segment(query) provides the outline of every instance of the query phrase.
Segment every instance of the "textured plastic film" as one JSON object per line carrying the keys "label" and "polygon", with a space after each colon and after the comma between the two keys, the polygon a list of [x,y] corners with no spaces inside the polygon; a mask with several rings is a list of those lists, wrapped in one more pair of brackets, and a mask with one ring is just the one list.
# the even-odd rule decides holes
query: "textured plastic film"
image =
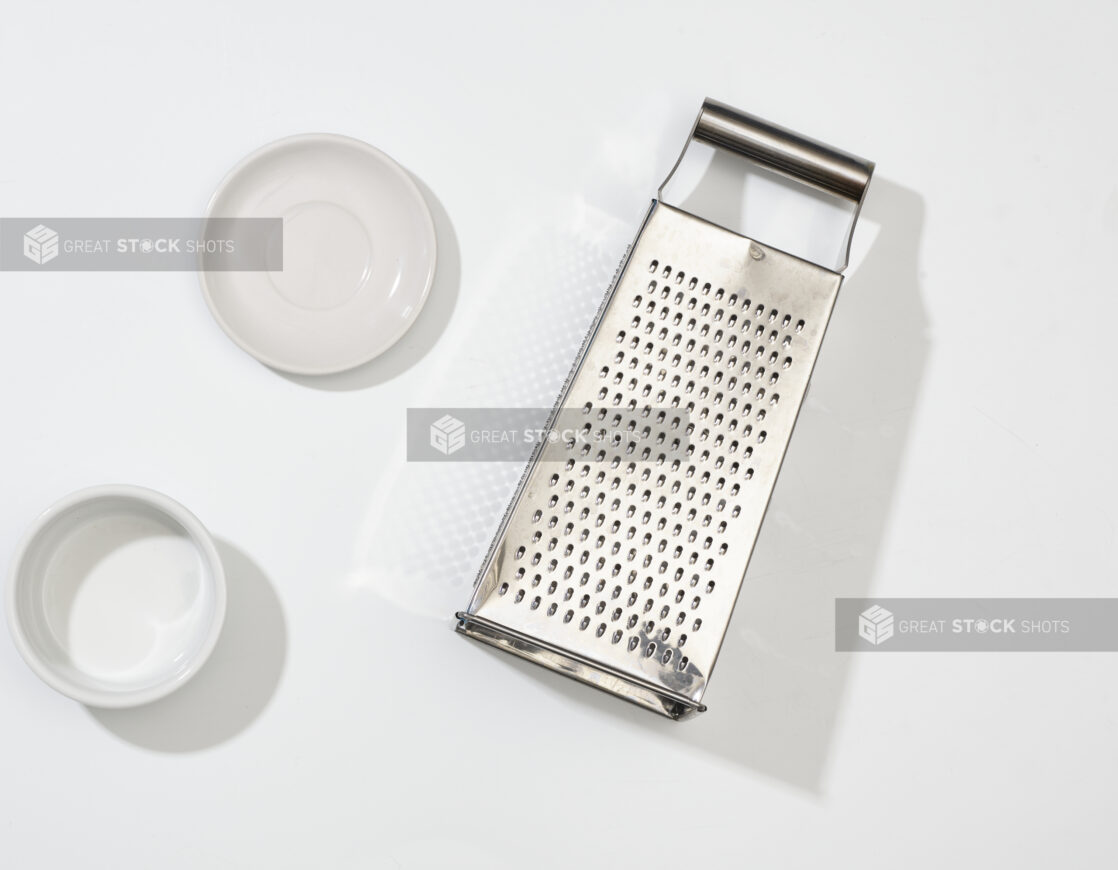
{"label": "textured plastic film", "polygon": [[[491,267],[470,285],[486,297],[475,322],[465,324],[460,342],[449,344],[425,385],[409,400],[414,406],[436,407],[441,404],[485,408],[550,408],[554,403],[618,266],[632,230],[622,220],[577,202],[558,200],[553,205],[555,231],[508,231]],[[403,443],[369,510],[354,558],[354,581],[409,612],[442,620],[468,597],[479,567],[525,468],[524,461],[417,463],[405,462]],[[475,335],[495,331],[503,337],[497,354],[491,345],[478,346]],[[546,410],[541,410],[540,426],[546,422]]]}

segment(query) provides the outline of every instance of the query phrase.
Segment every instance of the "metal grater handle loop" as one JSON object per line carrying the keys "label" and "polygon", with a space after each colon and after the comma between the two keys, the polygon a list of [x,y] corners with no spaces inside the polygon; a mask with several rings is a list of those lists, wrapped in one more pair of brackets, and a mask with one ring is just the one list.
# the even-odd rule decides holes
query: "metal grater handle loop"
{"label": "metal grater handle loop", "polygon": [[841,261],[836,270],[841,272],[848,263],[850,238],[874,169],[873,163],[714,100],[706,98],[679,158],[659,188],[658,197],[663,201],[664,189],[682,162],[691,141],[697,141],[729,151],[781,175],[850,202],[853,206],[850,224],[843,243]]}

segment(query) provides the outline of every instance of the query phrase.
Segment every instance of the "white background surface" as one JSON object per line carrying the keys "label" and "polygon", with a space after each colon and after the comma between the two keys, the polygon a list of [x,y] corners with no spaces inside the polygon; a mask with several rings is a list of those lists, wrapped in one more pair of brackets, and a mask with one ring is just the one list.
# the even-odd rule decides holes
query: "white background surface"
{"label": "white background surface", "polygon": [[[0,144],[0,209],[7,215],[199,215],[224,172],[250,150],[283,135],[320,129],[364,138],[402,161],[433,201],[443,259],[428,308],[403,342],[370,367],[320,384],[277,376],[238,350],[211,320],[192,274],[4,274],[0,328],[0,551],[6,559],[34,515],[69,490],[103,481],[146,484],[183,501],[219,537],[230,575],[230,623],[210,665],[182,692],[145,710],[95,714],[40,685],[7,642],[0,645],[0,866],[7,868],[385,867],[758,866],[1111,866],[1118,843],[1118,662],[1113,654],[836,654],[831,650],[834,596],[1114,596],[1117,564],[1114,439],[1118,126],[1113,109],[1118,21],[1114,4],[791,4],[383,6],[322,1],[311,4],[17,4],[6,9],[0,35],[6,118]],[[588,315],[707,93],[878,161],[845,288],[701,718],[673,724],[456,637],[448,615],[465,601],[476,550],[517,472],[407,468],[399,453],[407,405],[548,402],[573,356],[580,321]]]}

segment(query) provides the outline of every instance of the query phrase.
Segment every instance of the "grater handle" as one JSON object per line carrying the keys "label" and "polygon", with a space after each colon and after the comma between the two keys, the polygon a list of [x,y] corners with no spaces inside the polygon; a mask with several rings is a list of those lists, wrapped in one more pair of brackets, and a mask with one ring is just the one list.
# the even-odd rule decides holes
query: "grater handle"
{"label": "grater handle", "polygon": [[691,138],[739,154],[779,173],[854,202],[861,202],[873,171],[872,163],[708,98],[703,104]]}
{"label": "grater handle", "polygon": [[663,191],[682,162],[691,141],[699,141],[734,153],[780,174],[852,203],[853,212],[838,270],[844,269],[849,258],[849,244],[862,202],[874,170],[872,162],[847,153],[707,97],[677,162],[659,188],[658,198],[663,200]]}

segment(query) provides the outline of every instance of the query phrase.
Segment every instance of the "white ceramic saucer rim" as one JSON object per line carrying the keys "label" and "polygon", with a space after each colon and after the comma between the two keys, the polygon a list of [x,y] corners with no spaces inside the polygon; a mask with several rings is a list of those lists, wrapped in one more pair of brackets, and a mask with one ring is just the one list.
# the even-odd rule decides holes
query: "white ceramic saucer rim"
{"label": "white ceramic saucer rim", "polygon": [[207,271],[200,269],[199,276],[204,298],[211,314],[228,337],[241,349],[260,362],[278,371],[296,375],[317,376],[335,374],[351,370],[374,360],[396,344],[414,325],[424,308],[434,282],[438,259],[437,237],[433,216],[426,198],[410,174],[392,157],[365,141],[341,134],[318,132],[291,135],[275,140],[246,155],[227,173],[211,196],[205,212],[205,219],[212,217],[215,206],[239,176],[255,163],[274,152],[293,145],[308,143],[330,143],[347,145],[366,152],[402,181],[420,204],[432,256],[425,278],[422,292],[409,319],[402,321],[397,331],[377,348],[343,364],[320,366],[302,366],[279,360],[249,344],[223,318],[213,298]]}
{"label": "white ceramic saucer rim", "polygon": [[[162,698],[179,688],[193,677],[207,661],[219,638],[224,623],[227,596],[224,569],[212,537],[200,521],[180,503],[157,491],[135,485],[115,484],[94,486],[73,492],[53,504],[38,517],[24,535],[17,548],[8,579],[5,601],[9,631],[18,651],[29,667],[44,683],[64,695],[91,707],[116,708],[139,706]],[[141,690],[99,691],[73,682],[62,675],[41,658],[24,631],[17,604],[23,564],[31,546],[56,518],[71,508],[106,497],[136,501],[161,512],[184,529],[206,563],[214,597],[213,616],[202,644],[185,667],[167,679]]]}

